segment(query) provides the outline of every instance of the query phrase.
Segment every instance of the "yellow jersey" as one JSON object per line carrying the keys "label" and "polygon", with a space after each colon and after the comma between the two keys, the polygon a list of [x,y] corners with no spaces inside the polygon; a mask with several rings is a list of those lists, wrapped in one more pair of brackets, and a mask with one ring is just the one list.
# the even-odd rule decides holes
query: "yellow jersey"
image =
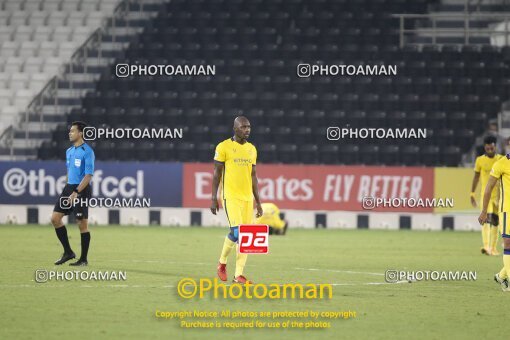
{"label": "yellow jersey", "polygon": [[272,218],[277,217],[279,218],[280,217],[279,213],[280,214],[279,208],[273,203],[262,203],[261,205],[263,209],[263,216]]}
{"label": "yellow jersey", "polygon": [[266,224],[273,228],[282,229],[285,225],[285,221],[281,220],[279,208],[273,203],[263,203],[261,204],[263,211],[263,215],[255,220],[256,224]]}
{"label": "yellow jersey", "polygon": [[[474,170],[475,172],[480,173],[480,183],[481,187],[480,200],[480,204],[482,204],[484,196],[485,188],[489,178],[493,165],[500,159],[505,156],[499,155],[501,154],[497,154],[491,158],[485,155],[482,155],[476,158]],[[491,196],[491,200],[497,201],[499,191],[497,187],[495,187],[492,192]]]}
{"label": "yellow jersey", "polygon": [[500,212],[510,212],[510,153],[508,156],[502,156],[493,166],[490,175],[500,180],[500,198],[499,202]]}
{"label": "yellow jersey", "polygon": [[240,144],[232,137],[218,144],[215,153],[214,160],[218,162],[224,163],[224,168],[222,180],[222,187],[223,199],[237,199],[245,201],[253,201],[252,180],[251,174],[252,172],[252,167],[256,165],[257,155],[257,151],[254,145],[248,142]]}

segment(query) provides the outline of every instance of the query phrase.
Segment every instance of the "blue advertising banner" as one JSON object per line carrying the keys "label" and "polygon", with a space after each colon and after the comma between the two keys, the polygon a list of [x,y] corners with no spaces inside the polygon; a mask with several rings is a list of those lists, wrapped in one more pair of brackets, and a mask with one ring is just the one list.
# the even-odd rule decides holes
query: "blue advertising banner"
{"label": "blue advertising banner", "polygon": [[[91,184],[93,197],[114,198],[142,198],[150,199],[150,205],[154,207],[182,207],[182,163],[124,162],[96,162],[94,175]],[[55,204],[57,198],[66,184],[66,166],[64,161],[28,161],[24,162],[0,162],[0,204]]]}

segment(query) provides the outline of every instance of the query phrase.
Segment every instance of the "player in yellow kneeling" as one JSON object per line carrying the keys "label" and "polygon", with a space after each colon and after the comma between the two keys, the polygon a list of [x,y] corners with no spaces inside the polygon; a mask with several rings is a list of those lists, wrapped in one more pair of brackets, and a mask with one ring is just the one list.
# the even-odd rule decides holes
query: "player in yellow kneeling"
{"label": "player in yellow kneeling", "polygon": [[285,235],[288,227],[288,222],[280,218],[280,212],[278,207],[273,203],[262,203],[263,215],[255,220],[255,224],[265,224],[269,226],[269,233],[277,235]]}

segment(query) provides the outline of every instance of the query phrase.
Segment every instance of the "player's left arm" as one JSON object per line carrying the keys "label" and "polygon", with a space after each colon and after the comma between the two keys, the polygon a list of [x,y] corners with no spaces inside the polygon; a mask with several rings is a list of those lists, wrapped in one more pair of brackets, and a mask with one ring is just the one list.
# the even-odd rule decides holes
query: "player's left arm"
{"label": "player's left arm", "polygon": [[92,178],[92,175],[90,174],[86,174],[82,180],[77,188],[77,191],[80,193],[88,186]]}
{"label": "player's left arm", "polygon": [[256,173],[256,165],[253,165],[251,174],[252,180],[252,189],[254,198],[256,203],[256,207],[257,211],[256,216],[257,218],[262,216],[263,215],[263,211],[260,200],[258,189],[258,181]]}

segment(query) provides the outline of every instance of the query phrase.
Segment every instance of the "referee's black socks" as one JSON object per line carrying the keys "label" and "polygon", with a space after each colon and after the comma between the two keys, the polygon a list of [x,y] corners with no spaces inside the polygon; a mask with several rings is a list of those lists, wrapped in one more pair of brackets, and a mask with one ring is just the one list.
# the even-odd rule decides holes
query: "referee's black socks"
{"label": "referee's black socks", "polygon": [[55,228],[55,233],[56,231],[57,236],[61,243],[64,249],[64,252],[67,254],[73,253],[69,243],[67,232],[65,225],[64,226],[57,228]]}
{"label": "referee's black socks", "polygon": [[80,233],[81,237],[81,255],[80,260],[85,261],[87,261],[87,258],[88,252],[91,236],[90,237],[90,232]]}

